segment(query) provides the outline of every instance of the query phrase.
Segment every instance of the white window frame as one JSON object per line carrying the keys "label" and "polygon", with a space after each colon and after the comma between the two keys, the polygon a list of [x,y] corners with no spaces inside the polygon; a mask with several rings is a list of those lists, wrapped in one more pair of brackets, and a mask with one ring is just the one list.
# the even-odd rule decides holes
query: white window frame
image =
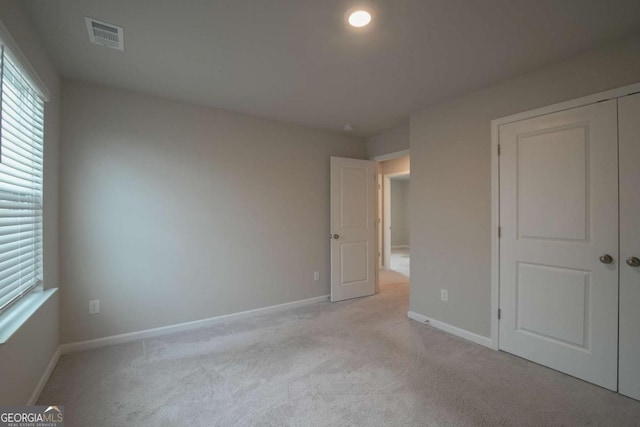
{"label": "white window frame", "polygon": [[19,64],[27,79],[34,90],[38,93],[45,103],[49,101],[51,96],[50,92],[38,74],[32,66],[7,29],[4,24],[0,20],[0,40],[13,59]]}
{"label": "white window frame", "polygon": [[[25,295],[16,303],[0,314],[0,345],[6,343],[9,339],[53,294],[57,292],[57,288],[46,289],[42,284],[33,291]],[[11,60],[20,67],[21,74],[29,84],[29,85],[40,97],[45,103],[50,100],[50,92],[38,74],[29,62],[7,29],[2,21],[0,21],[0,40],[7,54],[11,56]],[[45,185],[43,176],[43,195]]]}

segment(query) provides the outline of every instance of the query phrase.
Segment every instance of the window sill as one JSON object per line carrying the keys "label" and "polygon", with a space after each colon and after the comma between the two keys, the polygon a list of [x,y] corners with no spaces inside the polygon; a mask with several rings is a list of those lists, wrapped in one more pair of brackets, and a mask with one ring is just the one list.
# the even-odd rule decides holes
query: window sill
{"label": "window sill", "polygon": [[42,290],[37,289],[27,295],[0,316],[0,345],[5,344],[15,332],[17,332],[20,328],[57,290],[57,288],[52,289]]}

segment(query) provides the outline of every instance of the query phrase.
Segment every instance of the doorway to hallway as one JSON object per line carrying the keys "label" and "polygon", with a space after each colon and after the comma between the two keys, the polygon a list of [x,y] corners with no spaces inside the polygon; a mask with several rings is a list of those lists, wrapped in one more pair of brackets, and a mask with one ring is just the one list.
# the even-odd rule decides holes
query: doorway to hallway
{"label": "doorway to hallway", "polygon": [[389,176],[389,207],[386,214],[389,234],[389,263],[388,268],[410,277],[410,256],[409,219],[409,196],[410,174],[394,175]]}
{"label": "doorway to hallway", "polygon": [[409,208],[410,176],[410,157],[406,154],[395,158],[378,162],[379,218],[378,236],[379,258],[379,267],[381,271],[392,271],[406,277],[407,282],[410,275],[410,244],[409,231],[410,227]]}

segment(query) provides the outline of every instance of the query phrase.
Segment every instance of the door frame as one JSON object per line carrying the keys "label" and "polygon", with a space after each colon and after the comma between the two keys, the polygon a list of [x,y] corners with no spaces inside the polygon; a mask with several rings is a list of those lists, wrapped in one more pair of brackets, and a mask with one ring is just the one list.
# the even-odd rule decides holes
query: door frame
{"label": "door frame", "polygon": [[640,82],[630,85],[582,97],[527,111],[492,120],[491,127],[491,261],[491,348],[499,351],[499,321],[498,316],[500,305],[499,297],[500,293],[500,242],[499,237],[500,215],[500,183],[499,140],[499,126],[506,124],[592,104],[602,101],[618,98],[640,92]]}
{"label": "door frame", "polygon": [[[376,194],[377,198],[376,202],[377,206],[376,227],[376,239],[377,269],[379,270],[384,268],[384,257],[382,251],[384,242],[383,237],[384,230],[383,219],[384,214],[383,181],[384,181],[383,176],[380,172],[381,167],[379,161],[376,165],[377,171]],[[376,293],[379,291],[376,287]]]}
{"label": "door frame", "polygon": [[410,156],[410,149],[403,149],[405,150],[401,150],[377,156],[369,157],[369,160],[371,160],[375,161],[379,163],[384,161],[391,160],[401,157],[408,156]]}
{"label": "door frame", "polygon": [[[378,228],[378,233],[382,232],[382,236],[377,236],[376,243],[377,247],[376,250],[380,253],[380,257],[382,260],[381,267],[386,270],[390,269],[389,257],[391,256],[385,253],[387,234],[384,220],[386,213],[387,205],[390,205],[390,196],[388,201],[386,198],[388,193],[384,190],[387,185],[387,176],[410,174],[410,170],[402,172],[383,175],[380,169],[380,163],[386,161],[406,156],[410,156],[410,149],[405,149],[381,155],[369,157],[369,160],[377,161],[378,167],[378,175],[379,181],[377,184],[382,186],[382,200],[377,200],[378,205],[382,201],[382,214],[379,219],[382,224],[381,228]],[[377,279],[376,284],[376,293],[379,293],[379,284]],[[380,193],[376,192],[377,197],[380,197]]]}

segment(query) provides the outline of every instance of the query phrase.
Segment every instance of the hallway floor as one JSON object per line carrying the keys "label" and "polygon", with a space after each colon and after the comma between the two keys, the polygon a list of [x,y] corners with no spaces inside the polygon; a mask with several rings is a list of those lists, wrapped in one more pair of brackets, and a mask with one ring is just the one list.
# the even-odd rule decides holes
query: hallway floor
{"label": "hallway floor", "polygon": [[410,276],[410,252],[409,248],[398,248],[396,249],[391,249],[391,269],[407,276]]}

